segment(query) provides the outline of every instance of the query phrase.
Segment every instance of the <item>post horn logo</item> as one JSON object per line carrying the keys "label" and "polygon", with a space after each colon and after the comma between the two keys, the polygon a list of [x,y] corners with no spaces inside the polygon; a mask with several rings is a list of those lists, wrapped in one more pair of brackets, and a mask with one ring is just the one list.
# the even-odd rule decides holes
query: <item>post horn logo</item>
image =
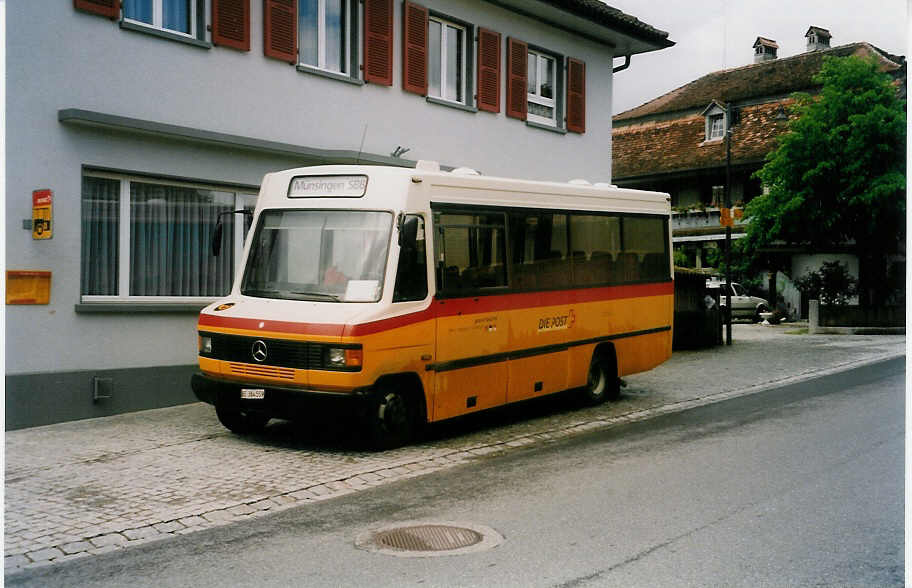
{"label": "post horn logo", "polygon": [[264,341],[260,340],[256,340],[253,344],[251,348],[251,353],[254,360],[261,363],[267,359],[267,347]]}

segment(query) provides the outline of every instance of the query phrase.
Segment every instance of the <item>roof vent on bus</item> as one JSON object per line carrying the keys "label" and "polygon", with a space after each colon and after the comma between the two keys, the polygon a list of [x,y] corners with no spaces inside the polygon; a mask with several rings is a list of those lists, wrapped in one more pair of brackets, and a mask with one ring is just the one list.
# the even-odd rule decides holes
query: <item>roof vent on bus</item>
{"label": "roof vent on bus", "polygon": [[619,187],[617,185],[605,182],[598,182],[594,184],[594,186],[600,188],[611,188],[615,189]]}
{"label": "roof vent on bus", "polygon": [[584,179],[572,179],[568,181],[569,184],[580,185],[592,185],[590,182]]}
{"label": "roof vent on bus", "polygon": [[459,167],[452,170],[451,173],[457,175],[480,175],[478,171],[474,169],[467,167]]}
{"label": "roof vent on bus", "polygon": [[415,169],[419,171],[432,172],[440,172],[440,167],[439,163],[435,161],[425,160],[419,160],[416,165]]}

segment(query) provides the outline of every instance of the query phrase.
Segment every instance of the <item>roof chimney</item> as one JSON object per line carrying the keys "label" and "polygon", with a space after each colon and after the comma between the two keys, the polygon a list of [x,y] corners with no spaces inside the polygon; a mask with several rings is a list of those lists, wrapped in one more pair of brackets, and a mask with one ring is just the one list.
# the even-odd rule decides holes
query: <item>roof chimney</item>
{"label": "roof chimney", "polygon": [[830,43],[831,35],[829,31],[820,27],[810,26],[805,35],[807,42],[806,51],[811,52],[821,50],[825,50],[830,48]]}
{"label": "roof chimney", "polygon": [[754,51],[754,63],[758,63],[777,59],[778,44],[773,40],[761,37],[758,37],[753,45]]}

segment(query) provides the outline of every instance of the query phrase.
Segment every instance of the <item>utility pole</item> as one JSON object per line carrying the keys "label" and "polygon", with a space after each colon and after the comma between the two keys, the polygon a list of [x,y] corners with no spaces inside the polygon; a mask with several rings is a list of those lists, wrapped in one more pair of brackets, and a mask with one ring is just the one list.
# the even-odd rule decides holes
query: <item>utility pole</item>
{"label": "utility pole", "polygon": [[[726,286],[726,345],[732,345],[732,309],[731,292],[732,288],[731,273],[731,224],[726,222],[725,231],[725,258],[726,268],[725,272]],[[732,111],[731,102],[727,102],[725,115],[726,165],[726,176],[724,194],[724,206],[730,213],[732,204],[731,199],[731,133]]]}

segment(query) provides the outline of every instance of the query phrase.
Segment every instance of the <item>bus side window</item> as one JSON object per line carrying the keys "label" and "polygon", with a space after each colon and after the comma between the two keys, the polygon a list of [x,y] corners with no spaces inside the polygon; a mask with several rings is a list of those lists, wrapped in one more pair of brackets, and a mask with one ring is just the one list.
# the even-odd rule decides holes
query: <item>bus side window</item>
{"label": "bus side window", "polygon": [[393,298],[393,302],[397,302],[423,300],[427,295],[428,291],[427,282],[426,245],[424,221],[422,217],[415,215],[408,215],[418,219],[417,239],[414,243],[404,244],[401,248],[397,270]]}
{"label": "bus side window", "polygon": [[667,244],[667,221],[664,217],[648,216],[624,216],[623,221],[623,250],[637,258],[626,281],[663,281],[671,278],[669,256]]}
{"label": "bus side window", "polygon": [[438,258],[437,270],[438,288],[445,293],[469,294],[487,288],[507,286],[507,277],[505,261],[505,225],[503,213],[488,213],[454,212],[435,212],[434,220],[438,230],[436,243]]}

